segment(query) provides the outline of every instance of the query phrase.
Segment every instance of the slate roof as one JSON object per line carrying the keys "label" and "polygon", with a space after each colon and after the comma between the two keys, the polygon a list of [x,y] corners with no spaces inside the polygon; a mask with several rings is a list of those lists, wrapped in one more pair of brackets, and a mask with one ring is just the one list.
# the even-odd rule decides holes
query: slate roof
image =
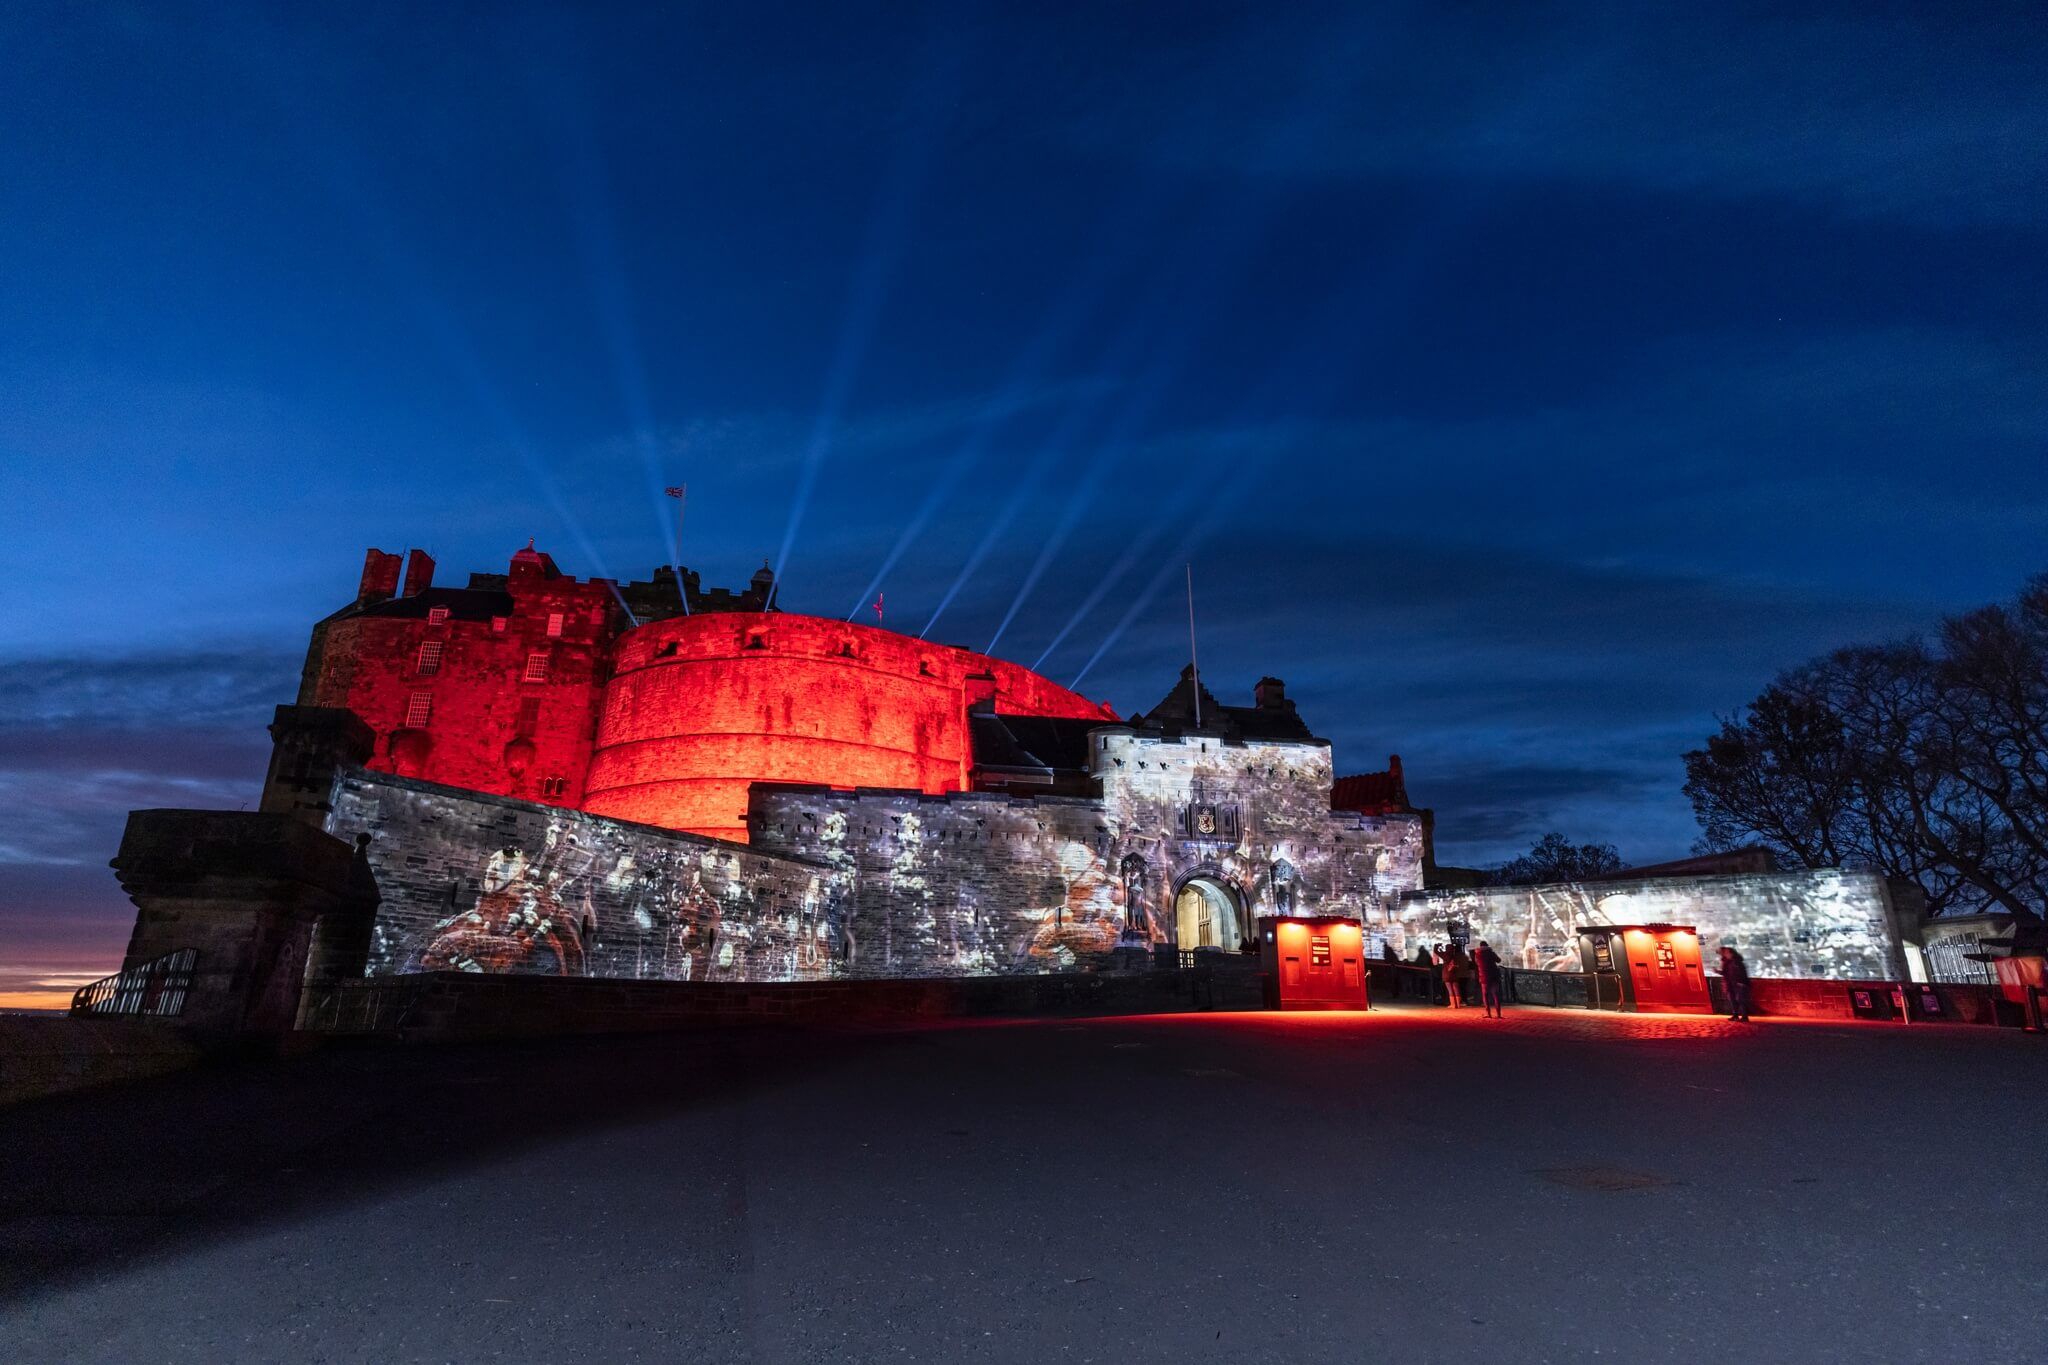
{"label": "slate roof", "polygon": [[1103,720],[1004,715],[988,712],[970,713],[969,722],[973,761],[976,767],[995,769],[1021,769],[1084,774],[1088,767],[1089,750],[1088,735],[1105,724]]}
{"label": "slate roof", "polygon": [[508,591],[476,588],[430,587],[412,596],[403,596],[362,606],[344,614],[368,617],[425,619],[432,608],[443,607],[448,608],[450,620],[485,621],[495,617],[512,615],[513,599]]}
{"label": "slate roof", "polygon": [[[1271,707],[1221,705],[1204,684],[1200,686],[1200,729],[1222,731],[1227,737],[1257,740],[1307,741],[1315,738],[1289,699]],[[1184,667],[1179,681],[1154,708],[1133,718],[1133,723],[1169,730],[1196,728],[1195,705],[1197,689],[1192,666]]]}

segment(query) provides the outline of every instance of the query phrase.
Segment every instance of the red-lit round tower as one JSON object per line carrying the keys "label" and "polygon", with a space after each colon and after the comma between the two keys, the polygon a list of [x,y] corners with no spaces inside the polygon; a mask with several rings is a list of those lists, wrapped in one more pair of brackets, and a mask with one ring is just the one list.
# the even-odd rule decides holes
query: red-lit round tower
{"label": "red-lit round tower", "polygon": [[968,707],[990,700],[1001,714],[1118,721],[1115,713],[1027,669],[981,654],[852,623],[780,612],[716,612],[657,621],[626,633],[616,644],[613,677],[605,692],[582,806],[595,813],[744,842],[748,786],[758,781],[919,789],[934,794],[965,789],[971,757]]}

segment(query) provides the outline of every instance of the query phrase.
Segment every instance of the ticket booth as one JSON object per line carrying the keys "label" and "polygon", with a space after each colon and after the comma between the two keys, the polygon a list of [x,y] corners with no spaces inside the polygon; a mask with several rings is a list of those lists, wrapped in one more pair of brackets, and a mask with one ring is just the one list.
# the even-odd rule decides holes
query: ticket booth
{"label": "ticket booth", "polygon": [[1639,1012],[1712,1014],[1713,1008],[1703,966],[1700,943],[1695,927],[1664,924],[1621,926],[1582,926],[1578,929],[1585,971],[1618,982],[1622,1008]]}
{"label": "ticket booth", "polygon": [[1262,917],[1260,943],[1269,1006],[1280,1009],[1364,1009],[1369,1007],[1363,951],[1363,933],[1359,922],[1347,918]]}

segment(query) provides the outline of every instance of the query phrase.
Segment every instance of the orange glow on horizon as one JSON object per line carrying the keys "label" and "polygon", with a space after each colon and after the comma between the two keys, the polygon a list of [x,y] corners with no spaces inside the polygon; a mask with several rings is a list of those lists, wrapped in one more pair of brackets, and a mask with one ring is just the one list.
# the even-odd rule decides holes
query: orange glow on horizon
{"label": "orange glow on horizon", "polygon": [[0,990],[0,1010],[23,1010],[60,1011],[69,1010],[76,988],[69,986],[52,986],[41,988],[15,989]]}

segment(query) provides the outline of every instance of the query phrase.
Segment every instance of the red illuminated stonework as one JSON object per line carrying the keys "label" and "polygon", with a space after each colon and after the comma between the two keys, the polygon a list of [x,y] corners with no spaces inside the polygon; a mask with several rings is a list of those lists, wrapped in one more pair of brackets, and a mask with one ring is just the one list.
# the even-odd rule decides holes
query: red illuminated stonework
{"label": "red illuminated stonework", "polygon": [[740,841],[747,839],[748,788],[757,781],[909,789],[934,795],[971,789],[970,707],[990,704],[998,714],[1117,722],[1115,713],[1014,664],[866,626],[799,615],[734,613],[671,619],[641,627],[619,641],[602,711],[584,806],[593,812]]}
{"label": "red illuminated stonework", "polygon": [[[398,557],[370,550],[356,602],[316,626],[298,699],[300,705],[346,708],[376,734],[372,770],[744,842],[750,785],[763,781],[914,790],[934,795],[971,789],[976,779],[969,713],[1115,723],[1116,713],[1015,664],[879,629],[774,610],[773,578],[763,569],[746,592],[700,592],[694,574],[624,585],[563,575],[548,556],[529,547],[514,555],[506,575],[474,574],[462,588],[435,587],[431,558],[414,550],[400,591]],[[1023,780],[1007,772],[991,784]]]}

